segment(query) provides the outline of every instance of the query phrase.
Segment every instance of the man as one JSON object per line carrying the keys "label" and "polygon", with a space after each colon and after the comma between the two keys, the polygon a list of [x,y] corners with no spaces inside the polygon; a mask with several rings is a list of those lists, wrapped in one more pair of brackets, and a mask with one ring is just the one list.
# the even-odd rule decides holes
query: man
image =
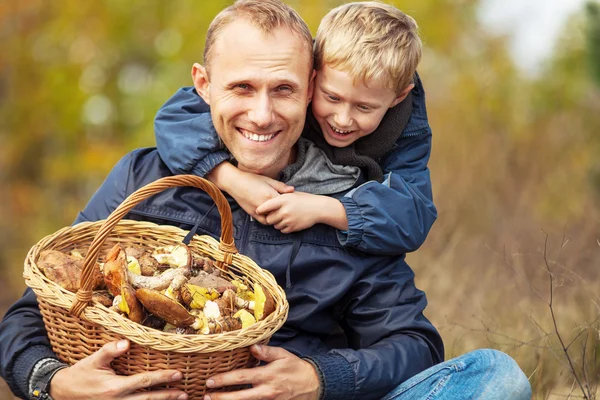
{"label": "man", "polygon": [[[273,228],[254,222],[235,202],[231,201],[238,250],[273,273],[280,284],[288,279],[291,284],[286,291],[290,306],[289,317],[282,329],[273,336],[270,346],[253,346],[252,353],[265,364],[253,369],[233,371],[212,377],[206,384],[214,388],[242,384],[252,385],[249,389],[236,392],[210,393],[205,399],[377,399],[394,390],[387,398],[417,398],[427,396],[426,388],[437,392],[453,377],[451,389],[465,397],[512,398],[508,391],[488,390],[509,382],[515,398],[527,398],[528,382],[512,360],[498,352],[488,351],[430,368],[443,360],[443,348],[440,336],[422,313],[426,303],[425,295],[414,286],[413,274],[402,256],[369,256],[340,247],[334,228],[318,225],[294,235],[285,235]],[[295,144],[301,133],[312,88],[312,40],[305,24],[293,10],[276,0],[243,0],[219,14],[212,23],[207,38],[204,66],[195,70],[198,91],[209,105],[216,130],[242,170],[261,174],[267,182],[301,168],[302,157]],[[49,392],[54,399],[186,399],[186,394],[174,390],[134,393],[137,389],[182,379],[177,371],[148,372],[128,377],[116,376],[109,363],[127,350],[128,342],[110,343],[91,356],[70,367],[58,370],[49,346],[34,295],[29,290],[8,312],[0,326],[0,371],[15,394],[26,397],[33,370],[43,368],[54,373]],[[170,173],[154,149],[141,149],[124,156],[75,222],[106,218],[126,196],[138,188]],[[197,223],[201,232],[218,236],[219,217],[207,195],[193,188],[176,188],[152,197],[131,211],[128,218],[174,225],[187,229]]]}

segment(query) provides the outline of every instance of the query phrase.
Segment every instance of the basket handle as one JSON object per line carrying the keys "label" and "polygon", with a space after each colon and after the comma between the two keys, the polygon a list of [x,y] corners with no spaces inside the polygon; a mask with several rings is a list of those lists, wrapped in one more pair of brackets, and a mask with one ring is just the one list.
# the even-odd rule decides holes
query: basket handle
{"label": "basket handle", "polygon": [[99,251],[105,240],[121,219],[135,206],[147,198],[166,189],[183,186],[191,186],[204,190],[214,201],[221,216],[221,233],[219,249],[225,252],[224,263],[231,264],[232,256],[238,252],[233,239],[233,227],[231,210],[227,201],[222,193],[214,184],[207,180],[194,175],[178,175],[159,179],[137,190],[126,198],[108,217],[99,230],[93,240],[85,258],[80,281],[81,283],[70,311],[72,315],[79,317],[92,298],[93,270],[97,260]]}

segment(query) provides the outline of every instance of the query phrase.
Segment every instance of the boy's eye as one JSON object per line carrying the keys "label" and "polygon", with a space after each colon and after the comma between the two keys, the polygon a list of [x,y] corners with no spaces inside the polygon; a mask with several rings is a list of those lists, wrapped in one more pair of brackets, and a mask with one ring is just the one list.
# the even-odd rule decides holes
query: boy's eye
{"label": "boy's eye", "polygon": [[331,95],[327,95],[327,97],[330,101],[337,102],[340,100],[338,97]]}
{"label": "boy's eye", "polygon": [[369,111],[372,109],[369,106],[365,105],[358,105],[358,108],[363,111]]}

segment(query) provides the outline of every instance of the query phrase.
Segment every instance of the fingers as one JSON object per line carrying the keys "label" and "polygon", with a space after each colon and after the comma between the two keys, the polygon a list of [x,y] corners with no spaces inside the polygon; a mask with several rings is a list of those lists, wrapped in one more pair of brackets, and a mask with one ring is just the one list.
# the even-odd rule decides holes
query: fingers
{"label": "fingers", "polygon": [[294,187],[286,184],[282,182],[276,180],[271,179],[267,182],[271,187],[281,194],[294,192]]}
{"label": "fingers", "polygon": [[122,382],[128,392],[132,392],[140,389],[149,388],[156,385],[165,384],[180,381],[182,378],[182,373],[176,370],[160,370],[158,371],[152,371],[140,373],[122,378]]}
{"label": "fingers", "polygon": [[257,221],[262,224],[265,225],[269,225],[269,224],[266,217],[263,215],[258,214],[254,214],[252,217]]}
{"label": "fingers", "polygon": [[129,341],[125,340],[119,340],[121,341],[110,342],[106,344],[99,350],[95,353],[88,357],[90,361],[96,368],[111,368],[110,365],[113,360],[118,357],[126,353],[129,348]]}
{"label": "fingers", "polygon": [[266,367],[255,367],[257,368],[245,369],[240,369],[231,371],[210,377],[207,381],[206,384],[208,388],[219,388],[229,386],[251,384],[255,385],[263,381],[263,371]]}
{"label": "fingers", "polygon": [[269,346],[265,345],[253,345],[249,348],[256,359],[267,362],[271,362],[292,356],[292,354],[282,348]]}
{"label": "fingers", "polygon": [[256,213],[259,214],[268,214],[280,208],[281,206],[281,197],[278,197],[267,200],[256,208]]}
{"label": "fingers", "polygon": [[128,396],[123,399],[130,400],[186,400],[189,398],[185,392],[174,390],[161,390],[159,391],[155,391],[136,393]]}
{"label": "fingers", "polygon": [[276,392],[265,387],[261,386],[239,391],[230,392],[210,393],[204,396],[204,400],[259,400],[276,399]]}

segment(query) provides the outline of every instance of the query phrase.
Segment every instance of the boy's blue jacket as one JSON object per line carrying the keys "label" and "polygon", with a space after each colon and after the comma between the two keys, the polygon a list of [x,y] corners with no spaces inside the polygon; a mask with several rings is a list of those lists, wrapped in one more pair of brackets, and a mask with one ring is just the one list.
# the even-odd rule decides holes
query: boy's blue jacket
{"label": "boy's blue jacket", "polygon": [[[414,275],[403,255],[367,255],[352,248],[340,246],[335,229],[320,223],[309,229],[289,235],[282,234],[271,226],[265,226],[251,219],[232,199],[228,197],[233,216],[235,241],[239,252],[253,259],[258,265],[269,270],[283,287],[287,274],[293,284],[285,290],[290,306],[289,317],[282,329],[273,336],[271,344],[285,348],[295,354],[310,358],[322,373],[324,384],[324,399],[378,399],[408,378],[443,360],[443,346],[439,334],[422,313],[427,303],[425,294],[414,286]],[[9,309],[0,326],[0,372],[16,395],[26,397],[27,381],[35,363],[43,357],[52,356],[45,330],[33,292],[28,289],[23,297]],[[220,234],[220,217],[210,198],[203,192],[195,188],[184,187],[167,190],[142,202],[129,213],[126,218],[173,225],[189,230],[197,224],[197,232],[218,238]],[[154,149],[141,149],[128,154],[118,163],[75,222],[103,220],[134,190],[161,177],[172,174]]]}
{"label": "boy's blue jacket", "polygon": [[[431,150],[431,130],[428,123],[424,90],[420,78],[416,75],[415,88],[411,91],[413,102],[412,113],[407,125],[393,148],[379,161],[385,175],[383,184],[373,181],[369,181],[340,198],[348,217],[348,231],[337,231],[340,244],[374,254],[404,254],[418,249],[423,243],[437,217],[437,212],[433,202],[430,175],[427,165]],[[159,154],[173,174],[194,174],[203,177],[217,165],[231,157],[220,141],[212,123],[209,108],[192,86],[178,90],[161,108],[155,119],[155,133]]]}

